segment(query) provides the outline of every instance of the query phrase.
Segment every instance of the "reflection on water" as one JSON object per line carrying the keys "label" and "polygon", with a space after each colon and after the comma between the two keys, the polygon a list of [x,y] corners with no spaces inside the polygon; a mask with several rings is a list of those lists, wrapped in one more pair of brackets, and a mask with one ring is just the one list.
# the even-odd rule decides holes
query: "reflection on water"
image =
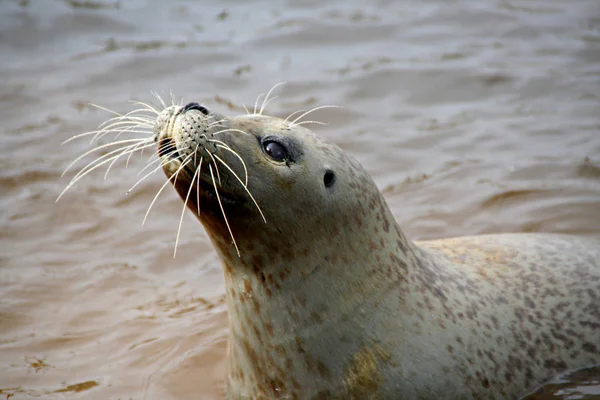
{"label": "reflection on water", "polygon": [[[67,182],[59,176],[70,161],[89,148],[85,140],[59,144],[76,133],[92,130],[110,114],[88,106],[88,101],[126,113],[129,99],[152,101],[151,89],[169,98],[170,90],[189,101],[196,101],[222,112],[239,112],[277,82],[288,81],[267,111],[284,116],[299,109],[334,103],[344,108],[319,111],[314,117],[330,125],[315,129],[359,159],[375,179],[405,231],[415,239],[479,233],[538,231],[600,235],[600,4],[593,0],[427,1],[202,1],[9,1],[0,2],[0,112],[3,141],[0,174],[2,218],[0,265],[0,393],[14,400],[35,398],[108,399],[216,399],[222,397],[227,320],[220,266],[201,226],[186,213],[176,261],[172,257],[181,203],[172,190],[162,194],[143,228],[140,222],[164,178],[159,172],[144,181],[128,196],[123,195],[136,180],[145,160],[132,160],[130,168],[116,167],[105,181],[101,171],[84,179],[57,204],[53,201]],[[598,369],[590,369],[596,376],[577,384],[581,393],[598,393]],[[575,392],[552,385],[545,388],[565,394]]]}

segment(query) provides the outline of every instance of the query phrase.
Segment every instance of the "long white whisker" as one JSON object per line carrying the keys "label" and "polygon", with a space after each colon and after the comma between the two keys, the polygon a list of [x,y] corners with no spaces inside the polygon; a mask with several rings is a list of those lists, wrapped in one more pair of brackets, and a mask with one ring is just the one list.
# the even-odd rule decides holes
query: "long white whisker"
{"label": "long white whisker", "polygon": [[175,186],[177,181],[178,176],[181,171],[189,160],[191,158],[192,154],[190,154],[182,161],[180,166],[174,174],[170,176],[167,180],[161,187],[153,199],[147,211],[143,220],[142,225],[144,225],[146,221],[152,207],[156,201],[161,192],[163,191],[166,186],[167,183],[171,181],[174,177],[173,185]]}
{"label": "long white whisker", "polygon": [[139,105],[140,105],[146,108],[144,110],[150,111],[158,115],[160,114],[160,111],[156,108],[150,104],[140,101],[135,100],[137,101],[132,101],[132,104]]}
{"label": "long white whisker", "polygon": [[306,109],[301,109],[293,112],[284,119],[282,124],[285,125],[287,121],[295,115],[306,111]]}
{"label": "long white whisker", "polygon": [[[143,153],[144,149],[155,146],[153,140],[149,140],[149,142],[148,144],[143,146],[136,149],[134,150],[141,150],[140,154],[143,155]],[[130,159],[134,153],[135,152],[130,152],[127,158],[125,166],[128,168]],[[109,167],[108,169],[110,169],[110,165]],[[108,170],[107,171],[108,174]]]}
{"label": "long white whisker", "polygon": [[225,118],[211,123],[206,127],[209,128],[216,125],[221,123],[222,122],[228,120]]}
{"label": "long white whisker", "polygon": [[[129,143],[134,142],[139,143],[149,140],[146,138],[144,139],[141,138],[137,139],[132,139],[122,140],[117,142],[113,142],[103,145],[95,147],[89,150],[75,159],[74,161],[69,164],[62,174],[61,177],[65,175],[68,170],[81,159],[94,152],[102,149],[108,147],[120,144]],[[112,153],[107,153],[110,154]]]}
{"label": "long white whisker", "polygon": [[258,104],[260,100],[264,94],[265,93],[261,94],[257,97],[257,98],[255,102],[254,108],[253,110],[253,114],[257,114],[257,112]]}
{"label": "long white whisker", "polygon": [[151,94],[159,101],[162,106],[163,109],[167,107],[165,103],[158,93],[155,91],[151,91]]}
{"label": "long white whisker", "polygon": [[[114,139],[118,139],[123,133],[139,133],[143,134],[147,137],[151,132],[151,127],[144,127],[137,124],[123,124],[123,127],[113,127],[109,129],[105,128],[100,130],[91,138],[90,143],[91,144],[99,141],[105,136],[112,133],[116,133]],[[143,130],[138,130],[139,127]]]}
{"label": "long white whisker", "polygon": [[[181,147],[182,146],[185,145],[194,139],[190,137],[189,137],[180,142]],[[158,149],[150,155],[148,159],[152,158],[153,156],[158,155],[159,149]],[[168,149],[172,149],[176,147],[176,145],[174,144],[169,144],[167,145]]]}
{"label": "long white whisker", "polygon": [[264,222],[266,223],[267,222],[265,217],[260,207],[251,193],[247,187],[247,182],[245,185],[239,177],[226,162],[216,155],[214,157],[218,160],[232,173],[234,177],[238,180],[254,203],[262,217]]}
{"label": "long white whisker", "polygon": [[201,156],[199,165],[197,169],[197,184],[196,188],[197,206],[197,214],[200,215],[200,176],[203,160],[203,156]]}
{"label": "long white whisker", "polygon": [[94,160],[89,163],[78,172],[74,176],[69,183],[68,186],[71,186],[78,182],[79,180],[94,170],[108,163],[113,162],[123,155],[130,153],[128,152],[139,150],[135,147],[139,145],[138,143],[116,149]]}
{"label": "long white whisker", "polygon": [[98,157],[90,162],[82,168],[72,177],[70,182],[73,183],[81,176],[86,175],[88,172],[97,167],[105,164],[111,162],[115,158],[117,158],[129,151],[133,149],[140,144],[145,144],[143,142],[136,143],[120,147],[116,149],[112,150],[105,154]]}
{"label": "long white whisker", "polygon": [[286,83],[287,82],[280,82],[276,84],[268,91],[268,92],[264,99],[261,107],[258,113],[260,115],[262,115],[262,113],[265,108],[269,103],[271,101],[277,98],[278,96],[273,97],[275,98],[269,99],[270,94],[274,91],[272,90],[276,89],[279,85],[280,86]]}
{"label": "long white whisker", "polygon": [[[176,172],[176,176],[177,174],[178,175],[181,170],[187,165],[188,161],[190,161],[191,157],[194,156],[194,153],[191,153],[183,159],[180,166]],[[174,181],[174,185],[176,185],[177,182],[177,175],[175,179]]]}
{"label": "long white whisker", "polygon": [[102,155],[91,161],[77,172],[73,178],[71,178],[71,182],[75,181],[80,175],[85,174],[93,167],[103,165],[111,161],[114,157],[118,157],[122,154],[132,149],[136,146],[140,144],[144,144],[147,140],[139,141],[139,142],[117,148],[108,152],[108,153]]}
{"label": "long white whisker", "polygon": [[220,144],[215,145],[219,148],[221,148],[230,152],[239,159],[242,164],[244,170],[245,178],[245,185],[249,184],[248,183],[248,173],[246,165],[244,161],[238,153],[233,150],[227,145],[220,141],[216,141],[222,143],[222,145]]}
{"label": "long white whisker", "polygon": [[323,125],[327,125],[329,124],[322,122],[313,120],[310,120],[306,121],[301,121],[294,124],[293,126],[299,126],[305,124],[314,124]]}
{"label": "long white whisker", "polygon": [[116,112],[117,116],[108,119],[100,124],[99,123],[99,128],[104,128],[116,122],[122,121],[126,121],[151,125],[153,121],[152,117],[143,115],[141,116],[129,115],[145,110],[136,109],[124,115]]}
{"label": "long white whisker", "polygon": [[233,128],[227,128],[229,129],[224,129],[213,133],[213,135],[215,135],[226,132],[237,132],[242,133],[248,135],[249,135],[248,133],[242,130],[237,129]]}
{"label": "long white whisker", "polygon": [[106,121],[98,127],[98,132],[103,132],[120,131],[120,126],[131,127],[136,127],[151,129],[153,125],[150,121],[146,121],[134,120],[129,117],[119,117],[110,121]]}
{"label": "long white whisker", "polygon": [[[193,183],[196,178],[197,173],[198,175],[198,170],[197,168],[191,180],[191,182],[186,196],[184,202],[177,232],[173,257],[174,259],[176,256],[176,252],[179,239],[184,216],[190,194],[191,193],[194,186]],[[198,188],[195,189],[198,191]]]}
{"label": "long white whisker", "polygon": [[[161,157],[158,156],[159,150],[157,150],[152,153],[148,159],[148,164],[138,172],[137,176],[138,175],[142,174],[145,170],[149,168],[155,163],[161,160]],[[178,150],[175,145],[168,145],[167,151],[169,152],[164,155],[164,156],[168,157],[178,152]],[[157,159],[150,161],[150,160],[153,156],[157,156]]]}
{"label": "long white whisker", "polygon": [[[90,135],[95,135],[102,132],[104,132],[107,130],[105,128],[86,132],[75,135],[69,138],[62,142],[62,144],[65,144],[81,137],[87,136]],[[136,133],[142,133],[146,134],[151,133],[148,131],[131,131],[129,132]],[[120,130],[112,129],[114,130],[109,130],[110,133],[110,131],[114,132],[118,132]],[[135,127],[140,127],[138,126],[140,125],[136,124],[132,126]],[[152,127],[148,126],[149,130]]]}
{"label": "long white whisker", "polygon": [[240,252],[234,237],[223,207],[219,194],[217,186],[215,181],[214,176],[212,169],[212,167],[209,163],[209,169],[211,176],[217,199],[224,219],[228,230],[232,239],[234,245],[236,249],[238,256],[239,258],[240,256]]}
{"label": "long white whisker", "polygon": [[[103,161],[91,167],[94,163],[98,161],[99,159],[97,159],[91,162],[85,167],[80,171],[71,180],[57,198],[55,202],[58,202],[63,195],[81,179],[88,174],[94,170],[107,163],[112,161],[114,157],[118,157],[124,153],[131,149],[132,146],[136,146],[137,144],[127,146],[124,148],[120,148],[113,151],[111,153],[118,152],[120,153]],[[111,155],[109,154],[102,156],[100,159],[104,158]]]}
{"label": "long white whisker", "polygon": [[215,166],[215,168],[217,176],[219,183],[219,185],[222,185],[220,176],[216,161],[211,152],[207,151],[208,154],[211,158]]}
{"label": "long white whisker", "polygon": [[104,177],[105,181],[111,168],[117,161],[120,157],[128,153],[130,153],[129,154],[126,161],[126,169],[128,166],[129,160],[132,154],[133,154],[137,151],[139,151],[149,147],[154,146],[154,143],[149,143],[140,148],[140,144],[135,145],[132,149],[123,152],[114,158],[114,159],[109,165],[106,171]]}
{"label": "long white whisker", "polygon": [[259,112],[259,115],[262,115],[263,109],[271,102],[280,97],[278,95],[269,99],[268,101],[264,102],[263,101],[263,106],[261,108]]}
{"label": "long white whisker", "polygon": [[112,132],[118,132],[114,137],[115,140],[119,138],[122,134],[127,133],[142,133],[146,135],[147,138],[150,133],[150,128],[147,130],[140,131],[135,129],[141,126],[137,125],[131,125],[133,126],[122,128],[124,129],[106,131],[103,133],[97,136],[96,140],[98,141],[104,137],[105,136]]}
{"label": "long white whisker", "polygon": [[292,127],[295,125],[296,121],[300,120],[300,119],[309,114],[318,110],[328,108],[340,108],[339,106],[331,105],[326,105],[322,106],[316,107],[302,114],[294,120],[295,121],[290,122],[289,126]]}
{"label": "long white whisker", "polygon": [[[140,179],[125,193],[129,193],[143,181],[148,177],[154,173],[161,168],[173,161],[173,160],[169,158],[170,155],[175,153],[179,151],[176,149],[166,155],[165,154],[166,160],[163,161],[156,167],[151,171],[145,175]],[[163,159],[159,158],[158,159],[154,161],[150,164],[145,167],[142,171],[146,170],[149,166],[153,164],[157,161],[161,161]],[[186,148],[181,149],[184,150],[188,148]]]}
{"label": "long white whisker", "polygon": [[[171,180],[173,179],[174,175],[171,175],[163,184],[153,199],[149,206],[142,222],[142,226],[144,225],[146,221],[152,207],[156,201],[160,194]],[[169,162],[173,161],[174,160],[169,160]]]}
{"label": "long white whisker", "polygon": [[244,105],[242,105],[242,106],[246,112],[248,114],[246,115],[250,115],[251,114],[247,107]]}
{"label": "long white whisker", "polygon": [[[96,104],[90,103],[90,105],[99,109],[103,110],[116,116],[112,119],[105,121],[105,123],[112,121],[115,118],[123,118],[123,117],[127,118],[138,119],[143,119],[140,117],[136,117],[129,115],[133,112],[131,110],[128,114],[124,114],[114,111],[102,106]],[[145,119],[142,121],[146,122],[150,119]],[[103,126],[103,124],[100,125]]]}

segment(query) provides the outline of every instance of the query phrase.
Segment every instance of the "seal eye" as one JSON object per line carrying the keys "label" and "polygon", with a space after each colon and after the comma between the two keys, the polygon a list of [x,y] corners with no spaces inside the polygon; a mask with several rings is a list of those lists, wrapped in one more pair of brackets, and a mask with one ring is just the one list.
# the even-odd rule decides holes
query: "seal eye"
{"label": "seal eye", "polygon": [[266,141],[263,145],[265,151],[273,160],[281,162],[287,160],[288,156],[287,152],[284,146],[277,142],[273,141]]}
{"label": "seal eye", "polygon": [[335,183],[335,175],[333,171],[331,170],[327,170],[324,175],[324,177],[323,179],[325,187],[329,188],[330,187]]}

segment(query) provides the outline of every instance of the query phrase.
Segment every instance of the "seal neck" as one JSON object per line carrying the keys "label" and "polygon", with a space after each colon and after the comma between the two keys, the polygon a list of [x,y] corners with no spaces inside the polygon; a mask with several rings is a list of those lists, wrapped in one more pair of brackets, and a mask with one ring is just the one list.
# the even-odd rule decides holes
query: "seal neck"
{"label": "seal neck", "polygon": [[[234,251],[222,252],[229,314],[230,332],[228,357],[230,390],[235,391],[231,386],[248,387],[248,379],[265,386],[259,390],[268,396],[280,395],[290,388],[283,376],[294,377],[301,385],[304,393],[316,393],[336,381],[328,379],[329,375],[343,376],[347,364],[364,344],[378,342],[377,332],[371,329],[372,321],[384,318],[387,295],[404,291],[398,287],[408,284],[408,277],[420,250],[403,235],[390,213],[387,227],[380,221],[381,228],[372,235],[356,235],[352,229],[342,229],[325,245],[319,244],[320,237],[300,248],[288,247],[288,252],[244,254],[248,244],[240,241],[241,258]],[[308,368],[301,361],[289,362],[285,360],[298,360],[304,356],[312,367]],[[362,226],[363,231],[375,231],[372,226]],[[350,218],[358,225],[358,220]]]}

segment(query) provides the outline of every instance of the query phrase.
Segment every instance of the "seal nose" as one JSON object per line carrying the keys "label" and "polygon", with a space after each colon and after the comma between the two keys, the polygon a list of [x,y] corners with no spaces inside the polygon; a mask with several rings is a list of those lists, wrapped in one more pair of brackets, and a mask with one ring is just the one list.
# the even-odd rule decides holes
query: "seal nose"
{"label": "seal nose", "polygon": [[209,114],[209,110],[205,107],[195,102],[191,102],[187,104],[180,110],[180,113],[184,113],[191,110],[197,110],[204,114],[204,115],[208,115]]}

